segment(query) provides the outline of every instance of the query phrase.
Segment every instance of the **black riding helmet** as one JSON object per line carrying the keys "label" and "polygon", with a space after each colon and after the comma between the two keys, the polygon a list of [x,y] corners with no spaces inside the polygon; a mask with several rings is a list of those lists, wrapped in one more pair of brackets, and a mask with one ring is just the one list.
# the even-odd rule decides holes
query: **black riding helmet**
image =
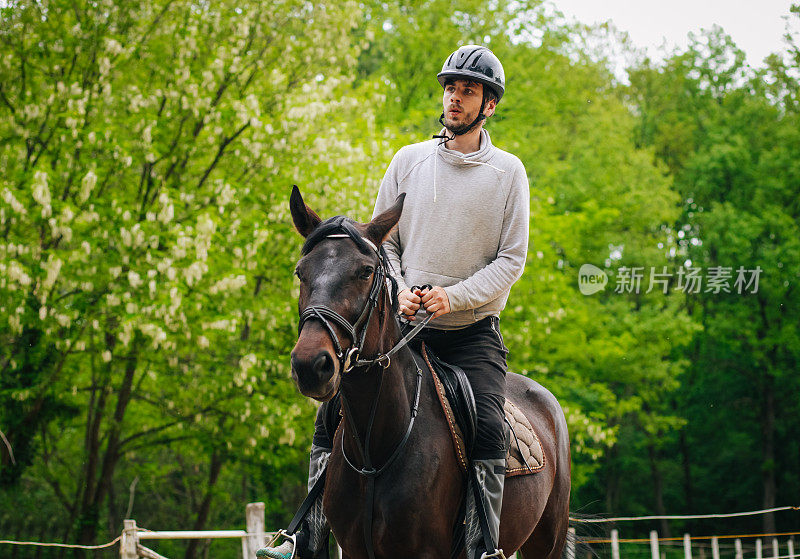
{"label": "black riding helmet", "polygon": [[[452,137],[444,135],[434,135],[434,138],[442,138],[442,142],[453,139],[458,135],[466,134],[479,123],[486,118],[483,112],[487,99],[486,87],[496,95],[498,104],[504,93],[505,87],[504,70],[498,58],[488,48],[478,45],[467,45],[459,48],[448,57],[437,77],[440,84],[444,89],[447,79],[465,79],[474,81],[484,85],[484,92],[479,114],[471,124],[458,130],[451,130]],[[444,126],[444,113],[442,113],[438,121]]]}
{"label": "black riding helmet", "polygon": [[479,45],[467,45],[461,47],[451,54],[445,62],[441,71],[437,76],[439,83],[443,88],[448,78],[459,79],[470,79],[480,83],[489,88],[497,95],[498,104],[504,93],[505,87],[504,70],[499,60],[493,52],[487,48]]}

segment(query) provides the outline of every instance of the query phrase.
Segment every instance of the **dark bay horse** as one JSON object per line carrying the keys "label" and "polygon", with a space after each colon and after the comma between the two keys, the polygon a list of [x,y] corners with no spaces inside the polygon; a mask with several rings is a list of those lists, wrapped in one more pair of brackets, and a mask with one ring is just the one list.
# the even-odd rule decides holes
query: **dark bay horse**
{"label": "dark bay horse", "polygon": [[[464,494],[465,478],[459,466],[446,419],[437,399],[431,373],[423,369],[417,390],[419,364],[406,346],[387,359],[372,360],[391,351],[401,337],[385,275],[385,263],[378,248],[401,217],[403,195],[386,211],[365,224],[348,221],[350,234],[337,229],[330,219],[324,222],[304,202],[296,186],[289,201],[296,230],[307,240],[303,255],[295,271],[300,280],[301,333],[291,354],[292,374],[301,394],[325,402],[339,391],[347,404],[345,416],[334,436],[323,500],[323,510],[346,559],[368,559],[366,539],[369,535],[375,558],[449,559],[454,526]],[[500,546],[507,556],[518,550],[525,559],[559,559],[566,541],[570,487],[570,453],[567,426],[560,405],[549,391],[527,377],[508,373],[507,396],[522,410],[538,433],[545,455],[545,468],[534,474],[508,478],[505,484],[500,529]],[[367,510],[367,479],[346,462],[346,458],[361,469],[366,453],[377,470],[389,461],[388,467],[374,480],[372,506]],[[418,396],[418,413],[411,413]]]}

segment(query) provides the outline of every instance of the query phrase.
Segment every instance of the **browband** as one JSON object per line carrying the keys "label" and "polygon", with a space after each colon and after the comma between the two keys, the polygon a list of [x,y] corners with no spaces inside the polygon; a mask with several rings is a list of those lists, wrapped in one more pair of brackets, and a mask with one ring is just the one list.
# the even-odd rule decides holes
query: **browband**
{"label": "browband", "polygon": [[[379,252],[375,244],[368,239],[362,236],[361,239],[377,253]],[[347,234],[330,234],[325,238],[351,238],[351,236]]]}

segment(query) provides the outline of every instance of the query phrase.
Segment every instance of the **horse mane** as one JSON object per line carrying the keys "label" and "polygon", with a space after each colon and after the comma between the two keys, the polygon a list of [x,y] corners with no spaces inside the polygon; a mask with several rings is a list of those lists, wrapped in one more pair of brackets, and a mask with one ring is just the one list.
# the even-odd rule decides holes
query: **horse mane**
{"label": "horse mane", "polygon": [[[355,243],[358,249],[364,254],[372,254],[373,250],[366,242],[355,226],[355,221],[345,216],[335,216],[322,222],[307,236],[300,253],[305,256],[322,240],[333,234],[347,234]],[[392,312],[397,314],[398,308],[398,285],[393,275],[394,270],[389,270],[389,260],[382,244],[378,247],[381,264],[385,267],[386,276],[390,282],[390,300]]]}

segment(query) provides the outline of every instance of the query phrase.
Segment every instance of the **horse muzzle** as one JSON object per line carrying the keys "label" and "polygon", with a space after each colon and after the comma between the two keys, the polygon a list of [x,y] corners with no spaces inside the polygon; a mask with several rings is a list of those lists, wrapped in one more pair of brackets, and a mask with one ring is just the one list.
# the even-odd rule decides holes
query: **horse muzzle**
{"label": "horse muzzle", "polygon": [[328,350],[323,350],[308,356],[301,356],[296,350],[291,353],[291,374],[300,392],[304,395],[322,402],[329,400],[335,395],[339,385],[339,362]]}

